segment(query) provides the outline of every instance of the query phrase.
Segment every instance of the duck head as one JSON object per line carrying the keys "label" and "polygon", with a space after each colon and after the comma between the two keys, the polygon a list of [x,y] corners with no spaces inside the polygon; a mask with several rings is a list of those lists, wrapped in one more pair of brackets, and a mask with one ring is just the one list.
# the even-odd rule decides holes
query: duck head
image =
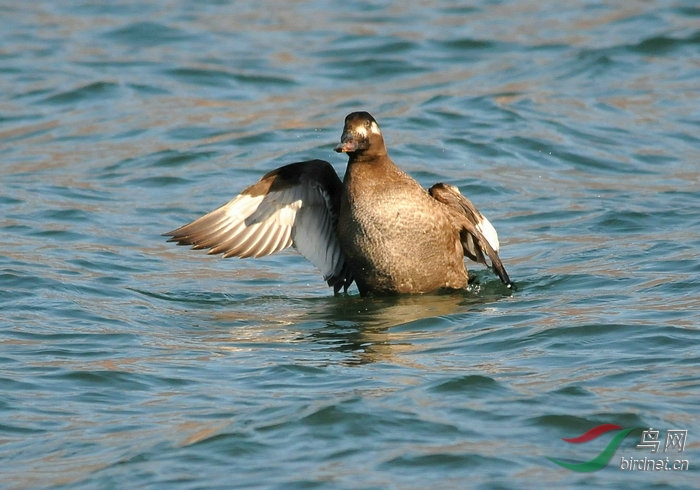
{"label": "duck head", "polygon": [[382,154],[386,152],[382,134],[376,121],[368,112],[353,112],[346,117],[343,132],[341,136],[341,142],[333,149],[337,152],[347,153],[351,157],[361,154]]}

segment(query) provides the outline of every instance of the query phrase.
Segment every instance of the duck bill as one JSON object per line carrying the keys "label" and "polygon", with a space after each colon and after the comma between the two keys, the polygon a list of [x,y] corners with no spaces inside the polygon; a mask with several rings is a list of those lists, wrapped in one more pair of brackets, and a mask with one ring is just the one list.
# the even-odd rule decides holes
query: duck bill
{"label": "duck bill", "polygon": [[334,149],[334,151],[339,152],[350,153],[356,151],[358,148],[357,142],[351,139],[347,139],[349,140],[341,141]]}

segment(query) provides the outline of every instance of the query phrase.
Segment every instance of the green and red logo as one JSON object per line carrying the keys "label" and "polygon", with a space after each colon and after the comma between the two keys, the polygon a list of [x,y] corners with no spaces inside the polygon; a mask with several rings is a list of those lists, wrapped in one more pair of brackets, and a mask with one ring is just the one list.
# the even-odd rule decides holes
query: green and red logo
{"label": "green and red logo", "polygon": [[[627,458],[623,456],[620,461],[620,470],[641,471],[688,471],[690,462],[686,459],[671,459],[669,453],[676,451],[680,453],[684,452],[688,429],[667,429],[665,439],[659,438],[661,431],[650,428],[646,430],[637,427],[626,428],[613,424],[602,424],[591,429],[578,437],[570,438],[563,438],[564,442],[575,444],[585,443],[593,440],[610,431],[620,431],[610,441],[600,454],[588,461],[580,463],[570,463],[547,457],[551,461],[558,465],[570,470],[580,472],[590,472],[599,470],[607,465],[626,436],[636,429],[642,430],[641,442],[636,445],[636,449],[646,449],[651,451],[652,457],[636,458],[631,456]],[[654,458],[660,455],[661,448],[665,454],[663,458]]]}
{"label": "green and red logo", "polygon": [[602,424],[591,429],[578,437],[572,438],[561,438],[566,442],[576,444],[589,442],[610,431],[624,429],[614,436],[602,452],[592,459],[588,461],[580,463],[568,463],[552,458],[546,457],[551,461],[567,469],[579,472],[590,472],[599,470],[608,464],[621,443],[626,436],[636,428],[631,428],[623,429],[623,427],[613,424]]}

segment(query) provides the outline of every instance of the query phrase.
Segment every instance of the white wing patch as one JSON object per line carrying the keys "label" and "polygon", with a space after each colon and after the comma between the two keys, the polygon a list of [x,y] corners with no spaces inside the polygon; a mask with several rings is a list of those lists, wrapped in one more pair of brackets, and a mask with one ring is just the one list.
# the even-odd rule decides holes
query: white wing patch
{"label": "white wing patch", "polygon": [[276,214],[276,220],[278,225],[283,226],[293,226],[298,212],[302,206],[302,200],[297,200],[281,208]]}
{"label": "white wing patch", "polygon": [[[475,225],[478,231],[480,231],[489,243],[495,252],[498,252],[500,247],[498,236],[495,229],[488,219],[479,212],[476,208],[461,192],[458,187],[450,185],[445,185],[454,191],[455,195],[462,199],[467,203],[474,214],[476,221]],[[471,240],[469,248],[471,252],[474,252],[474,244]]]}
{"label": "white wing patch", "polygon": [[490,244],[494,251],[498,252],[500,247],[499,241],[497,233],[495,229],[488,219],[479,213],[481,220],[476,224],[476,228],[478,229]]}

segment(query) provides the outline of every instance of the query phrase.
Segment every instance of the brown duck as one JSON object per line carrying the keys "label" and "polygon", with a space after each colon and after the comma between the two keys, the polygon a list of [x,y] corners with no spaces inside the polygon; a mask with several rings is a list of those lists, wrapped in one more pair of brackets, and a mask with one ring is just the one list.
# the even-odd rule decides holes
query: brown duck
{"label": "brown duck", "polygon": [[353,112],[346,117],[340,144],[334,149],[350,156],[343,183],[327,161],[313,160],[290,164],[271,171],[228,203],[190,223],[164,235],[181,245],[192,245],[194,249],[209,249],[209,253],[241,258],[265,256],[292,246],[318,267],[335,294],[355,281],[362,296],[404,293],[423,293],[443,289],[459,290],[468,287],[468,275],[463,256],[487,265],[486,256],[490,258],[493,269],[507,287],[513,286],[498,256],[499,244],[495,228],[456,187],[438,183],[427,191],[389,159],[381,132],[374,118],[368,112]]}

